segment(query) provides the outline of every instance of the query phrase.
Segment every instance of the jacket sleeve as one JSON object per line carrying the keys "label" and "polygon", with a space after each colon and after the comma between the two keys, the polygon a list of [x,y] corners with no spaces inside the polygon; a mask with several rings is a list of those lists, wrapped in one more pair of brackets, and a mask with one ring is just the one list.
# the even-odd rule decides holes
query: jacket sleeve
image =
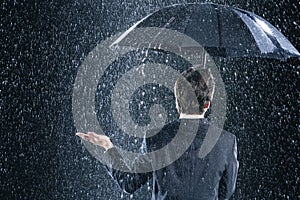
{"label": "jacket sleeve", "polygon": [[235,136],[234,139],[233,146],[232,146],[230,154],[228,158],[228,162],[226,166],[225,170],[221,179],[219,187],[219,199],[226,199],[224,200],[230,199],[235,190],[236,182],[237,178],[237,174],[239,165],[239,163],[237,159],[237,144]]}
{"label": "jacket sleeve", "polygon": [[127,193],[133,193],[143,185],[150,179],[152,178],[152,172],[142,173],[136,173],[135,167],[139,167],[139,163],[142,163],[142,167],[145,163],[147,165],[151,165],[151,161],[144,158],[137,157],[135,160],[128,163],[125,160],[115,147],[113,147],[105,152],[104,156],[107,164],[106,167],[110,175],[117,183],[122,190]]}

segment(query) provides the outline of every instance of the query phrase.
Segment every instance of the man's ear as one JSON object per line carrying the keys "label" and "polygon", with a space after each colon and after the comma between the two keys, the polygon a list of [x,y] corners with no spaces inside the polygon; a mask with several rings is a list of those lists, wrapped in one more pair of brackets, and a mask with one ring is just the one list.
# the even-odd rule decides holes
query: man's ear
{"label": "man's ear", "polygon": [[208,109],[210,106],[210,101],[209,101],[205,104],[204,109]]}

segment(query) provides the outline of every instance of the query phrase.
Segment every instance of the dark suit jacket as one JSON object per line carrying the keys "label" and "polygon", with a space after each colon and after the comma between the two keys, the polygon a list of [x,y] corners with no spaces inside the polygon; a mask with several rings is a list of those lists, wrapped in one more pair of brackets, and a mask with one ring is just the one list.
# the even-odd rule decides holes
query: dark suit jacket
{"label": "dark suit jacket", "polygon": [[[178,132],[180,123],[184,123],[185,120],[199,123],[197,134],[192,143],[181,157],[171,164],[161,169],[146,173],[129,173],[114,169],[117,165],[132,166],[127,164],[116,148],[109,149],[105,154],[110,163],[108,167],[109,173],[117,182],[120,187],[125,191],[129,193],[133,193],[151,178],[153,178],[153,185],[152,200],[168,199],[177,200],[205,200],[228,199],[234,193],[238,167],[236,139],[234,135],[228,132],[219,129],[221,134],[217,142],[209,154],[203,158],[199,158],[199,151],[204,138],[210,125],[206,119],[179,119],[167,125],[156,135],[147,139],[146,142],[148,152],[160,149],[171,141]],[[147,162],[151,163],[161,159],[141,161],[137,158],[134,162]]]}

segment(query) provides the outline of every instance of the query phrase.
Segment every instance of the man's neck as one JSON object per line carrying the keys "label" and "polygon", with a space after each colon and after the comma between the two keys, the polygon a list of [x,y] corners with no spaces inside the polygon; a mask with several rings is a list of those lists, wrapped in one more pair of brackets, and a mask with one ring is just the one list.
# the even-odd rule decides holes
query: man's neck
{"label": "man's neck", "polygon": [[179,118],[182,119],[200,119],[204,118],[204,114],[206,113],[200,114],[202,115],[198,114],[191,114],[181,113]]}

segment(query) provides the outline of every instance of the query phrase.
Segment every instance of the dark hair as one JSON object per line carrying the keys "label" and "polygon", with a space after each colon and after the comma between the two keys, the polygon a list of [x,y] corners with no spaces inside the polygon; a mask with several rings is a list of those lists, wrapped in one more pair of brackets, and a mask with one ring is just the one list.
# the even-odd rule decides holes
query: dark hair
{"label": "dark hair", "polygon": [[211,73],[210,69],[202,68],[198,68],[192,67],[194,68],[190,68],[182,73],[175,83],[175,93],[177,106],[179,113],[194,114],[201,114],[204,112],[204,108],[207,103],[212,100],[215,86],[215,82],[214,82],[212,73]]}

